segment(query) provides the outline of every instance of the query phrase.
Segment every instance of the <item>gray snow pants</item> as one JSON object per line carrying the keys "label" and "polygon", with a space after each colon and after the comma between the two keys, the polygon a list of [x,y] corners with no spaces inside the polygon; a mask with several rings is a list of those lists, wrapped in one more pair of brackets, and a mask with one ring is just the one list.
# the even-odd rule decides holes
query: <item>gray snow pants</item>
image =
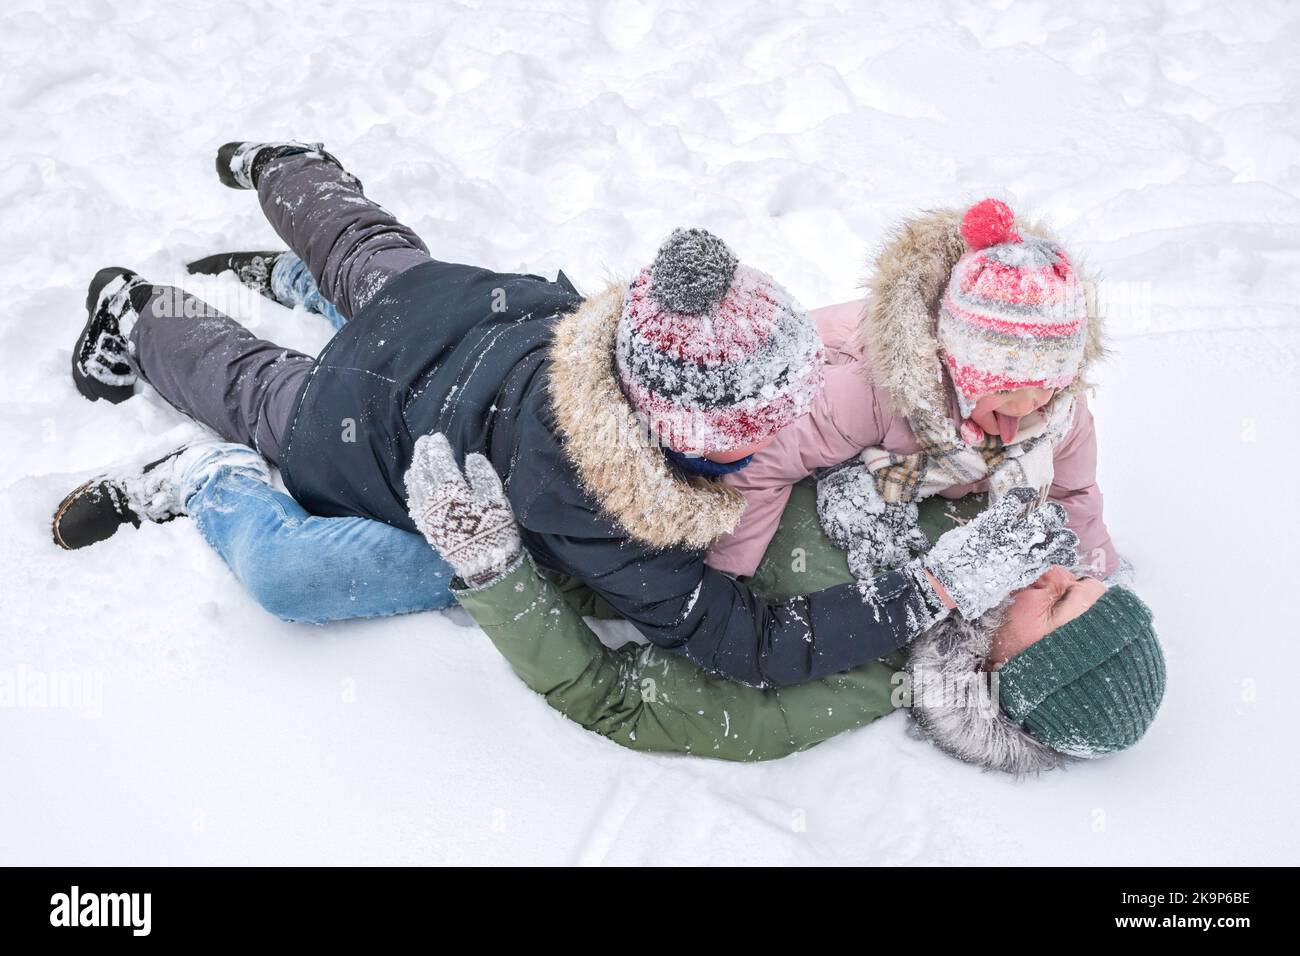
{"label": "gray snow pants", "polygon": [[[250,445],[277,466],[298,391],[316,362],[312,356],[261,339],[229,317],[182,290],[155,285],[130,334],[138,373],[175,407],[211,428],[228,441]],[[431,258],[425,245],[414,232],[364,195],[357,179],[314,153],[305,153],[271,161],[260,174],[258,193],[262,211],[288,247],[306,263],[322,294],[350,321],[390,279]]]}

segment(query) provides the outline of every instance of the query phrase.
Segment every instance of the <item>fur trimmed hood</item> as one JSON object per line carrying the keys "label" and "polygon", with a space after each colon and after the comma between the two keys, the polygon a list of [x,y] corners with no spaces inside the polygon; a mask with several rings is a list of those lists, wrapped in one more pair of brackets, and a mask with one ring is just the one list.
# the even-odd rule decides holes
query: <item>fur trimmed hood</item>
{"label": "fur trimmed hood", "polygon": [[1041,743],[1002,711],[992,675],[980,670],[990,650],[992,636],[1001,621],[1009,601],[975,621],[967,621],[954,614],[917,637],[910,645],[906,670],[912,695],[910,714],[919,733],[944,752],[965,762],[1019,776],[1057,768],[1071,759]]}
{"label": "fur trimmed hood", "polygon": [[707,548],[715,538],[735,531],[746,505],[742,494],[719,481],[681,475],[670,466],[661,449],[652,444],[636,412],[619,386],[614,364],[616,331],[628,282],[614,282],[557,322],[551,349],[550,398],[558,432],[586,490],[604,512],[630,536],[658,549],[676,547]]}
{"label": "fur trimmed hood", "polygon": [[[876,259],[866,286],[870,295],[860,328],[861,344],[871,364],[876,384],[888,390],[899,412],[916,423],[939,425],[938,419],[949,420],[953,391],[939,354],[937,327],[940,304],[953,268],[968,248],[960,232],[963,211],[941,208],[902,222]],[[1088,317],[1087,339],[1079,374],[1063,394],[1070,395],[1089,389],[1088,372],[1104,355],[1103,326],[1092,284],[1083,276]],[[1053,238],[1037,224],[1021,227],[1024,234],[1041,238]]]}

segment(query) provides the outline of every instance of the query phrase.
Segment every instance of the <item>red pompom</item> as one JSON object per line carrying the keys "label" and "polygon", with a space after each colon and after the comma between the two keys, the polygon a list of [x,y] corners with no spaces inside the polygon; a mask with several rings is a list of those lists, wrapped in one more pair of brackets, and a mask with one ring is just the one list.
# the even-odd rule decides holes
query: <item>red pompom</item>
{"label": "red pompom", "polygon": [[979,250],[991,246],[1008,242],[1020,242],[1020,237],[1013,228],[1014,214],[1006,204],[997,199],[987,198],[970,207],[963,218],[960,229],[962,235],[972,250]]}

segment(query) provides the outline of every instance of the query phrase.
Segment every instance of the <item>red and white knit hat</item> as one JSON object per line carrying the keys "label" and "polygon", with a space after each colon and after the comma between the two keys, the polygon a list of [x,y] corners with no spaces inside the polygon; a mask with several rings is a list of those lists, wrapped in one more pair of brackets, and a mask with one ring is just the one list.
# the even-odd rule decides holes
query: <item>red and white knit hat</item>
{"label": "red and white knit hat", "polygon": [[960,229],[971,251],[962,256],[952,271],[939,315],[938,340],[964,416],[970,414],[976,400],[984,394],[1026,387],[1060,388],[1069,385],[1080,371],[1087,333],[1087,312],[1084,291],[1068,256],[1060,246],[1047,240],[1021,237],[1014,229],[1014,213],[999,200],[986,199],[968,209]]}
{"label": "red and white knit hat", "polygon": [[634,277],[623,300],[616,341],[616,363],[622,387],[658,442],[679,453],[703,454],[740,448],[763,440],[808,411],[822,385],[823,347],[815,325],[788,293],[768,275],[741,264],[722,240],[702,229],[676,229],[659,250],[653,263]]}

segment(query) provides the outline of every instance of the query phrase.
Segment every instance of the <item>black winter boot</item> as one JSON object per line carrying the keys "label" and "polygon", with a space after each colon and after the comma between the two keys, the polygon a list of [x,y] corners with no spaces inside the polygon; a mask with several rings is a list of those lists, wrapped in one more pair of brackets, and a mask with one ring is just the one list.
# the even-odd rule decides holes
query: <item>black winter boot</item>
{"label": "black winter boot", "polygon": [[103,398],[112,403],[119,403],[132,396],[137,376],[129,360],[129,351],[126,337],[122,330],[122,319],[138,317],[138,310],[148,298],[152,288],[133,271],[120,267],[109,267],[98,271],[89,285],[86,301],[87,321],[75,344],[72,355],[72,377],[79,392],[92,402]]}
{"label": "black winter boot", "polygon": [[242,284],[257,291],[268,299],[279,302],[272,290],[271,280],[272,272],[277,261],[285,253],[281,251],[253,251],[220,253],[187,263],[187,271],[192,274],[216,275],[232,270]]}
{"label": "black winter boot", "polygon": [[[69,493],[57,507],[52,523],[54,543],[67,550],[79,549],[109,538],[123,525],[128,523],[138,529],[143,519],[132,504],[128,486],[133,476],[141,483],[145,475],[169,464],[185,449],[183,445],[155,461],[146,464],[136,476],[126,474],[102,475],[88,481]],[[180,514],[163,511],[148,519],[160,522],[170,520]]]}
{"label": "black winter boot", "polygon": [[184,514],[187,500],[220,468],[230,468],[261,481],[270,481],[268,466],[258,453],[249,448],[205,438],[180,446],[160,458],[143,465],[132,463],[114,468],[83,483],[67,495],[56,509],[51,524],[54,543],[67,550],[83,548],[111,537],[122,525],[129,524],[137,528],[145,521],[164,523]]}
{"label": "black winter boot", "polygon": [[342,164],[332,155],[324,150],[322,143],[309,144],[296,142],[262,143],[240,141],[227,143],[219,149],[216,159],[216,169],[218,177],[223,184],[233,189],[256,189],[262,169],[274,158],[305,153],[316,153],[343,170]]}

